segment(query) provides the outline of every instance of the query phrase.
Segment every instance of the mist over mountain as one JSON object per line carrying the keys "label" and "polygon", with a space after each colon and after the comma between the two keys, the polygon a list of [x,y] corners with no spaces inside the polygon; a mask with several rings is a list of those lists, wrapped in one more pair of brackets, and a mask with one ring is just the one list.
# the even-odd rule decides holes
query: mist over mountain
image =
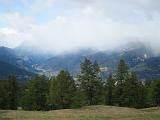
{"label": "mist over mountain", "polygon": [[[27,72],[31,75],[36,74],[44,74],[48,76],[56,75],[60,70],[64,69],[69,70],[74,77],[80,72],[80,63],[86,58],[88,58],[92,60],[92,61],[96,60],[99,64],[101,69],[101,73],[104,79],[105,78],[106,78],[110,72],[115,73],[120,59],[124,59],[125,60],[127,64],[129,69],[137,73],[139,78],[142,79],[149,79],[156,78],[160,77],[160,68],[159,70],[160,62],[160,54],[156,53],[155,52],[149,45],[143,44],[142,42],[134,41],[136,42],[131,42],[124,45],[122,45],[113,50],[114,49],[106,51],[108,50],[86,49],[80,49],[76,51],[68,52],[61,54],[47,53],[35,51],[33,49],[29,48],[22,47],[20,46],[14,49],[4,47],[0,47],[0,61],[8,65],[6,66],[12,65],[12,67],[10,68],[16,67],[16,69],[9,69],[9,67],[1,67],[2,70],[6,68],[7,73],[14,73],[18,75],[16,71],[21,71],[19,70],[26,71],[21,73],[23,73]],[[2,75],[3,77],[4,79],[4,75]]]}
{"label": "mist over mountain", "polygon": [[43,52],[50,52],[56,54],[63,54],[67,52],[77,51],[80,49],[96,49],[100,51],[104,51],[113,50],[120,46],[127,44],[128,42],[139,41],[145,44],[150,46],[157,55],[160,50],[159,43],[160,45],[160,36],[158,32],[160,27],[160,16],[159,1],[157,0],[153,2],[153,0],[112,0],[114,1],[106,0],[88,0],[84,1],[74,0],[67,1],[63,0],[49,0],[39,2],[38,0],[34,1],[26,0],[24,3],[24,0],[18,0],[14,3],[13,0],[8,0],[6,1],[2,0],[0,3],[4,6],[1,11],[3,12],[0,16],[1,23],[0,30],[0,45],[12,48],[14,48],[20,45],[22,46],[31,48],[33,51],[37,50]]}
{"label": "mist over mountain", "polygon": [[[91,60],[95,60],[99,63],[102,70],[102,73],[105,74],[106,77],[110,72],[115,73],[120,59],[125,59],[129,68],[134,71],[138,73],[140,79],[150,79],[153,77],[158,76],[158,74],[159,70],[156,71],[155,75],[151,74],[150,75],[148,73],[149,73],[152,73],[152,69],[154,71],[152,67],[154,66],[154,69],[156,66],[157,68],[160,63],[158,62],[152,66],[152,62],[149,64],[148,64],[151,59],[157,59],[159,55],[157,53],[155,57],[155,55],[154,51],[150,48],[148,47],[144,44],[140,42],[132,42],[111,51],[91,51],[72,53],[60,55],[55,56],[43,62],[43,64],[39,66],[40,68],[48,70],[50,73],[54,74],[58,73],[61,69],[66,69],[70,71],[73,75],[75,75],[79,73],[80,65],[81,62],[85,57],[91,59]],[[144,75],[145,72],[147,73]],[[146,76],[147,74],[148,74],[148,76]],[[148,70],[148,72],[146,72]]]}

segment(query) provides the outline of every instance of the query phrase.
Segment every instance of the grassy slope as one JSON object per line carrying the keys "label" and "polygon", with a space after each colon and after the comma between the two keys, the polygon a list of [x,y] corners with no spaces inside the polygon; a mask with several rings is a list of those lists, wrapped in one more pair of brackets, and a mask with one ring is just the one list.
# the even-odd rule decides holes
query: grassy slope
{"label": "grassy slope", "polygon": [[160,109],[158,110],[157,108],[141,109],[141,110],[126,108],[115,107],[103,106],[93,106],[91,107],[86,107],[79,109],[74,109],[58,110],[46,112],[38,112],[30,111],[32,112],[24,111],[0,111],[0,120],[160,120]]}

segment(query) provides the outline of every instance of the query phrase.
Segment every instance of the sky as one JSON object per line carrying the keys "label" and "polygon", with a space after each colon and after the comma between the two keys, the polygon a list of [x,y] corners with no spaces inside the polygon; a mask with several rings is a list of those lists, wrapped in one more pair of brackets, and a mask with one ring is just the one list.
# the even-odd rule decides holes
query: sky
{"label": "sky", "polygon": [[154,49],[160,51],[160,6],[160,0],[0,0],[0,46],[4,46],[12,48],[16,47],[21,46],[28,48],[36,49],[40,51],[46,51],[56,53],[62,53],[70,51],[74,51],[80,49],[85,49],[87,48],[101,50],[107,50],[114,49],[119,46],[127,43],[133,41],[140,41],[150,45]]}

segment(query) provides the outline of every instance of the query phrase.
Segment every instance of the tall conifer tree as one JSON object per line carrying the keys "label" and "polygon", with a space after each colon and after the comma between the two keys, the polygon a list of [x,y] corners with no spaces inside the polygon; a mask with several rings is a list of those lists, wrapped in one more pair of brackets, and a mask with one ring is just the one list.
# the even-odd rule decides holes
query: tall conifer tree
{"label": "tall conifer tree", "polygon": [[81,64],[81,70],[80,74],[78,78],[78,82],[79,80],[81,90],[82,90],[86,97],[86,104],[89,105],[94,105],[98,104],[101,100],[101,96],[100,98],[102,87],[102,82],[99,76],[99,74],[100,70],[98,65],[96,61],[93,64],[92,61],[86,58]]}
{"label": "tall conifer tree", "polygon": [[50,104],[52,105],[52,109],[60,109],[71,108],[73,105],[75,101],[74,102],[74,97],[76,94],[76,88],[73,78],[69,73],[70,72],[66,71],[62,70],[57,76],[57,77],[52,78],[50,86],[50,90],[49,94],[50,100]]}
{"label": "tall conifer tree", "polygon": [[115,92],[116,96],[116,103],[120,106],[122,106],[123,100],[123,91],[126,75],[128,74],[127,67],[127,66],[124,60],[122,59],[121,58],[119,65],[118,66],[118,70],[116,76],[116,92],[115,90],[116,94]]}
{"label": "tall conifer tree", "polygon": [[105,89],[105,94],[106,92],[105,97],[105,104],[108,105],[114,105],[114,102],[115,100],[114,101],[115,97],[114,93],[115,87],[115,82],[113,78],[112,79],[112,74],[110,74],[106,82]]}
{"label": "tall conifer tree", "polygon": [[8,109],[15,110],[17,109],[18,102],[17,104],[18,98],[18,83],[15,76],[14,75],[10,75],[8,78],[8,82],[6,88],[7,86],[7,94],[6,92],[7,96],[7,102],[6,100],[8,107]]}

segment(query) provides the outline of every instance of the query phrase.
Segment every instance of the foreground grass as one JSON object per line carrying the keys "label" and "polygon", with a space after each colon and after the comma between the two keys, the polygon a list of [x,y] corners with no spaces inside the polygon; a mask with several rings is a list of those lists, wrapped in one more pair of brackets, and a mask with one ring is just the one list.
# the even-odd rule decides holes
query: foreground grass
{"label": "foreground grass", "polygon": [[45,112],[31,111],[0,111],[0,120],[160,120],[160,109],[156,108],[142,109],[140,110],[128,108],[115,107],[103,106],[92,106],[90,107],[84,107],[80,109],[74,109],[58,110]]}

